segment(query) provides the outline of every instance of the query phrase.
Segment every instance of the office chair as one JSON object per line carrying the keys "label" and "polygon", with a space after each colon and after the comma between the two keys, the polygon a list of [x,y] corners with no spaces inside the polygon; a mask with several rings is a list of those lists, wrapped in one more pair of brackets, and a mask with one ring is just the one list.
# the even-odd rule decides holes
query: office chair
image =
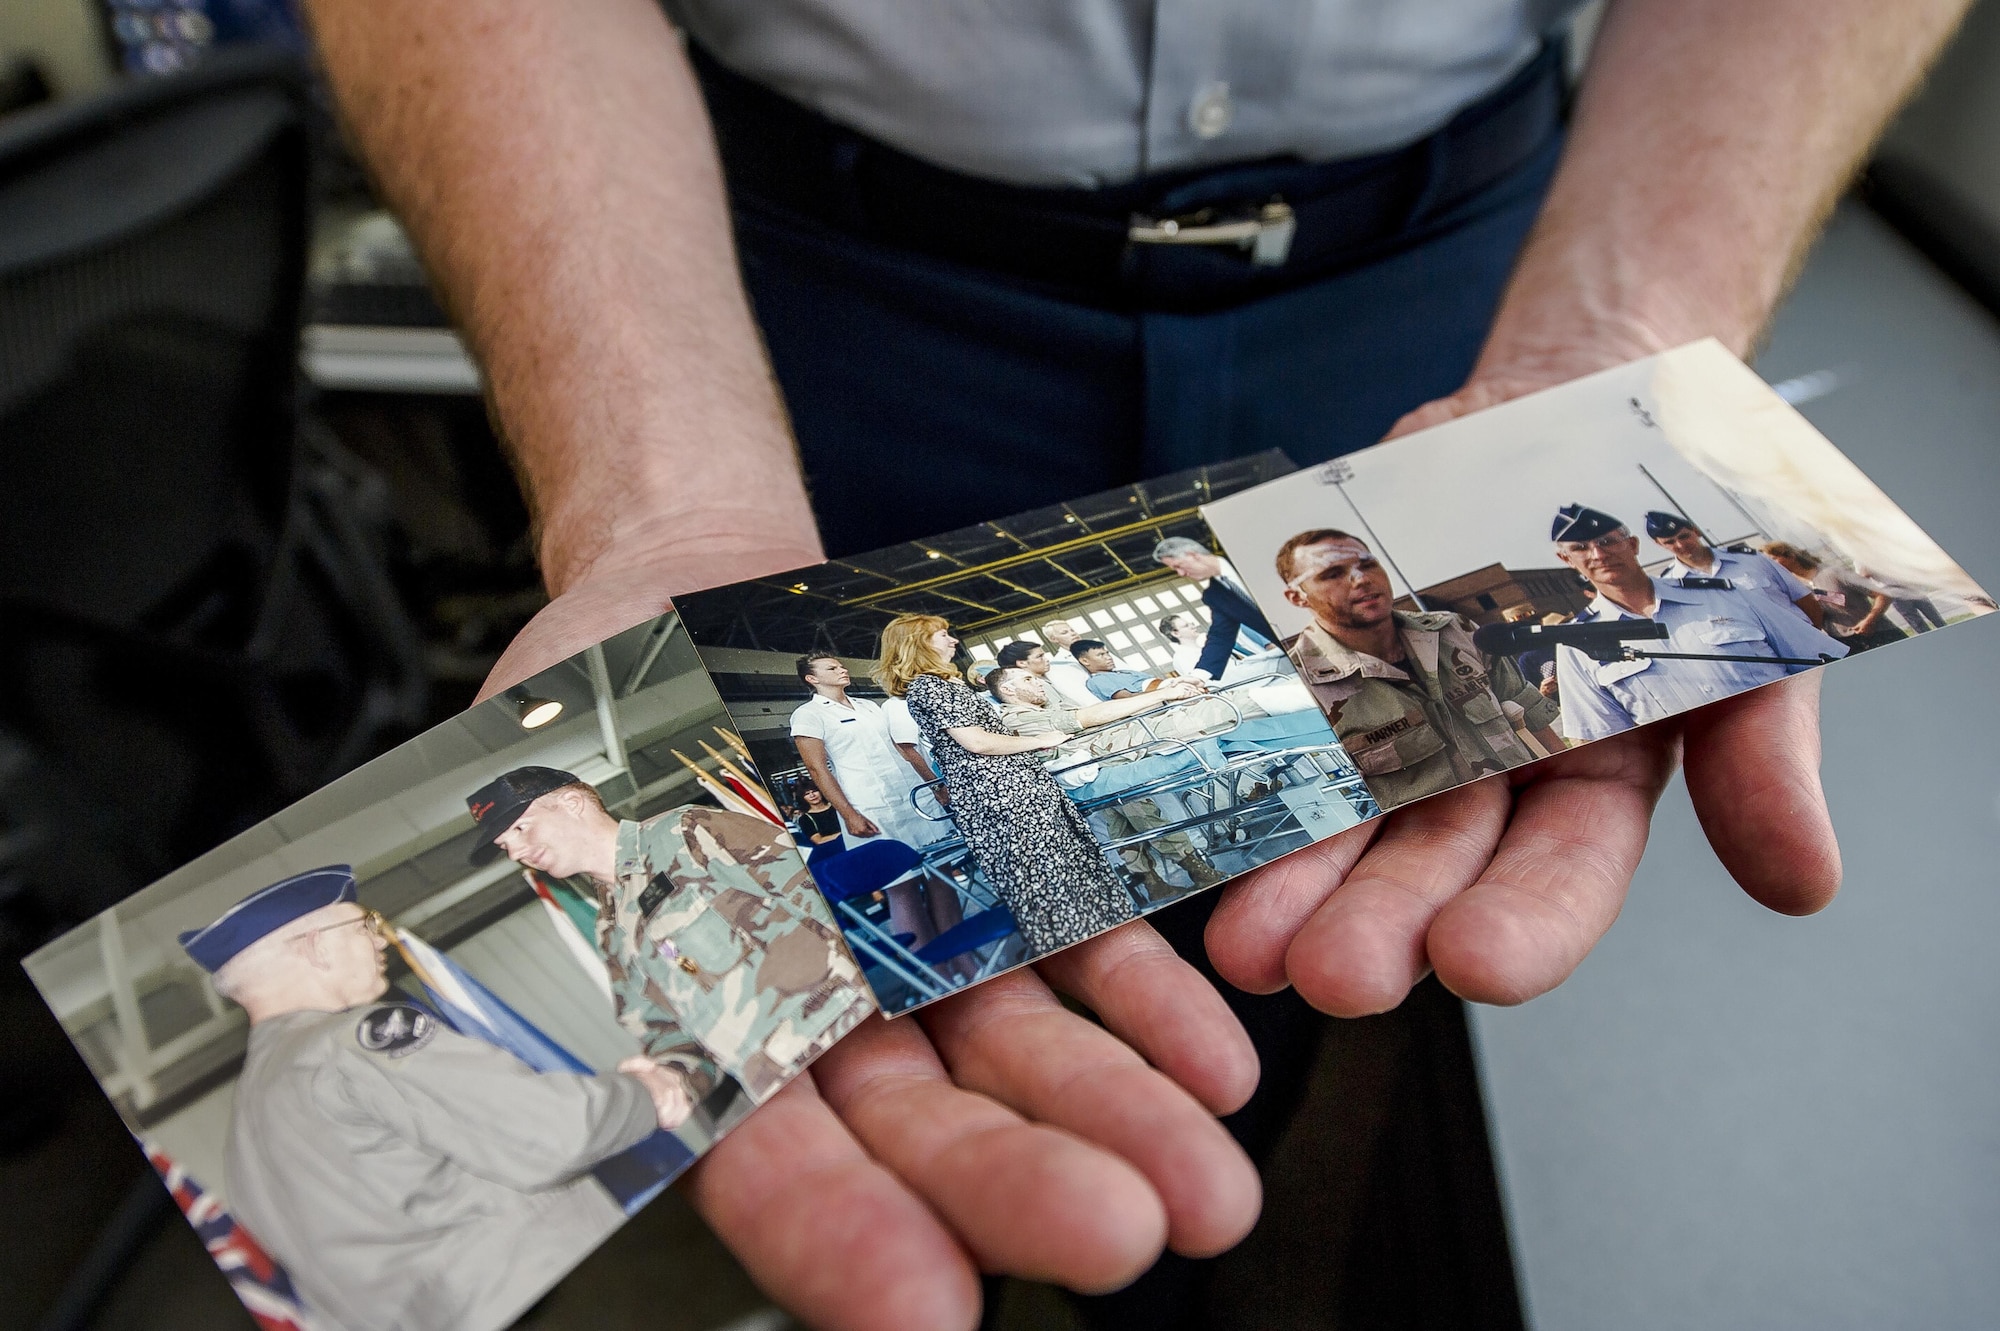
{"label": "office chair", "polygon": [[296,57],[255,50],[221,54],[187,74],[128,82],[96,97],[37,108],[0,120],[0,543],[0,727],[33,757],[10,784],[0,777],[0,819],[36,824],[15,883],[39,884],[47,928],[87,915],[303,794],[423,721],[427,686],[420,640],[386,575],[387,487],[301,412],[296,364],[311,203],[313,110]]}

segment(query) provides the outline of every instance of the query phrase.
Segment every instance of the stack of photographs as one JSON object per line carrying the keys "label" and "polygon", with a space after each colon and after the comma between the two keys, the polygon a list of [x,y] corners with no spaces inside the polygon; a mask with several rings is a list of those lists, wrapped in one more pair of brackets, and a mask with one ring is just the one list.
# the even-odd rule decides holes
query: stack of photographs
{"label": "stack of photographs", "polygon": [[248,1306],[271,1326],[503,1326],[751,1111],[871,1013],[905,1014],[1429,795],[1995,609],[1992,600],[1849,461],[1727,351],[1701,342],[1302,471],[1275,454],[1233,460],[858,557],[697,593],[351,773],[34,954],[28,971]]}

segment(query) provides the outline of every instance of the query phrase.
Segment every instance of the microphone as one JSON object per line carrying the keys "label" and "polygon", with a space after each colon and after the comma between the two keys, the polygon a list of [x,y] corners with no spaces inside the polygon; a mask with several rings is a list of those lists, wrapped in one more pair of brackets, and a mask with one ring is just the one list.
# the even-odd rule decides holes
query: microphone
{"label": "microphone", "polygon": [[1496,623],[1479,627],[1473,634],[1474,645],[1487,655],[1515,655],[1540,648],[1569,645],[1600,661],[1619,660],[1625,642],[1635,640],[1664,640],[1670,637],[1668,626],[1650,619],[1620,619],[1610,621],[1545,625],[1537,623]]}

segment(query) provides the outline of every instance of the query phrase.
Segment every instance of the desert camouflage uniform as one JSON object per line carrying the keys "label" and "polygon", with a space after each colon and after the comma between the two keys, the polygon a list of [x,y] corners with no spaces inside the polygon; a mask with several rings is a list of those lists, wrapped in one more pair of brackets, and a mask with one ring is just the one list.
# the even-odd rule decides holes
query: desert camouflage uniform
{"label": "desert camouflage uniform", "polygon": [[640,823],[620,822],[615,882],[599,905],[598,943],[609,970],[619,1021],[658,1063],[682,1071],[696,1096],[706,1095],[725,1073],[734,1076],[755,1103],[765,1100],[874,1009],[873,1001],[787,833],[753,816],[702,806],[684,806]]}
{"label": "desert camouflage uniform", "polygon": [[1286,644],[1288,652],[1381,806],[1386,810],[1490,773],[1532,762],[1536,755],[1521,742],[1502,709],[1502,701],[1515,701],[1525,710],[1525,727],[1532,731],[1556,725],[1559,707],[1525,679],[1510,657],[1487,658],[1472,643],[1472,626],[1453,612],[1396,612],[1395,616],[1406,654],[1403,668],[1343,646],[1315,622]]}

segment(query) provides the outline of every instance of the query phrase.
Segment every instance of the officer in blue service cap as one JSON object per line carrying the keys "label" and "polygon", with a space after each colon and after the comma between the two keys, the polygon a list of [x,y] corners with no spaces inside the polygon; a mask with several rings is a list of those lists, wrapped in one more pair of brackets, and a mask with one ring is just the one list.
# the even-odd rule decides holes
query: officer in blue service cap
{"label": "officer in blue service cap", "polygon": [[1824,626],[1824,609],[1810,584],[1766,555],[1747,548],[1716,549],[1690,520],[1676,513],[1649,511],[1645,517],[1645,530],[1655,543],[1674,556],[1674,563],[1660,573],[1662,579],[1684,586],[1718,585],[1725,582],[1731,588],[1765,594],[1775,602],[1781,614],[1794,607],[1817,628]]}
{"label": "officer in blue service cap", "polygon": [[356,883],[350,866],[338,865],[310,870],[270,885],[243,899],[208,926],[180,933],[178,943],[197,964],[212,975],[247,948],[290,923],[316,911],[356,900]]}
{"label": "officer in blue service cap", "polygon": [[1848,649],[1815,628],[1798,608],[1759,591],[1734,585],[1730,577],[1690,575],[1672,579],[1650,576],[1638,562],[1639,541],[1618,518],[1577,503],[1559,508],[1550,528],[1557,558],[1585,578],[1597,593],[1578,623],[1650,619],[1667,627],[1668,641],[1632,639],[1632,647],[1675,654],[1679,660],[1637,656],[1629,660],[1599,661],[1569,644],[1555,648],[1563,735],[1573,743],[1597,739],[1708,703],[1811,667],[1808,663],[1843,656]]}
{"label": "officer in blue service cap", "polygon": [[226,1142],[224,1191],[233,1214],[285,1267],[320,1325],[358,1331],[424,1328],[487,1329],[505,1325],[620,1224],[623,1210],[589,1173],[591,1166],[682,1120],[690,1108],[677,1083],[642,1058],[605,1075],[538,1074],[506,1049],[455,1033],[413,1002],[385,999],[388,925],[358,904],[352,869],[335,864],[296,875],[251,893],[207,926],[179,936],[187,955],[214,977],[216,992],[242,1006],[251,1024]]}
{"label": "officer in blue service cap", "polygon": [[538,798],[558,790],[583,784],[577,776],[563,770],[540,766],[523,766],[507,772],[467,796],[467,805],[481,834],[469,857],[473,864],[483,865],[497,858],[503,851],[496,841],[509,830]]}

